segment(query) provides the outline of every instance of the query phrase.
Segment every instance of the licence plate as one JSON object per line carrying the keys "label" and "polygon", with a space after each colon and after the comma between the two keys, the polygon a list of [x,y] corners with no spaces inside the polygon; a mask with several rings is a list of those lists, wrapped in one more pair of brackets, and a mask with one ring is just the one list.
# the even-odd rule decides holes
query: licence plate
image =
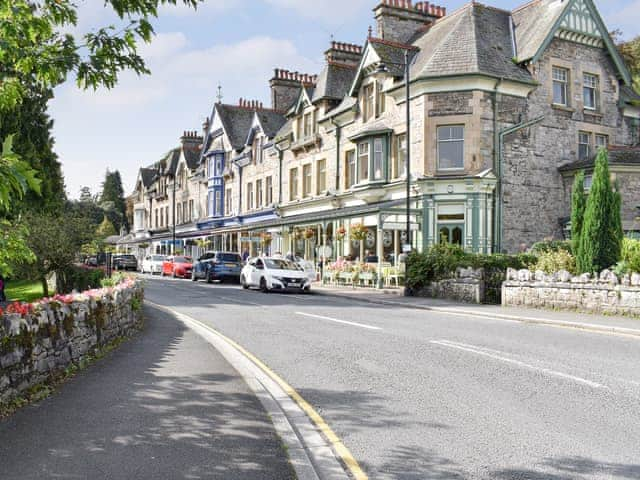
{"label": "licence plate", "polygon": [[230,268],[235,268],[235,265],[233,264],[225,264],[225,267]]}

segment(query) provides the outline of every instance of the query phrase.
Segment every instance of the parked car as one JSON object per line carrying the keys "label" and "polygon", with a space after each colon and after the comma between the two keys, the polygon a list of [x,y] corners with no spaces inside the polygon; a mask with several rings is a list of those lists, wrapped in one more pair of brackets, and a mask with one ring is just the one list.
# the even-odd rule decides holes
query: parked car
{"label": "parked car", "polygon": [[293,262],[297,264],[301,269],[305,271],[311,283],[317,281],[317,272],[313,262],[304,259],[304,258],[297,256],[293,258]]}
{"label": "parked car", "polygon": [[190,278],[192,273],[193,266],[191,257],[181,256],[169,256],[163,261],[162,268],[161,276],[169,275],[175,278]]}
{"label": "parked car", "polygon": [[114,270],[128,270],[137,271],[138,267],[138,261],[134,255],[115,255],[112,260],[112,266]]}
{"label": "parked car", "polygon": [[311,282],[306,271],[294,262],[285,259],[268,257],[251,258],[242,270],[240,281],[243,288],[257,287],[266,293],[272,291],[288,291],[309,292],[311,288]]}
{"label": "parked car", "polygon": [[191,277],[193,281],[201,280],[205,280],[209,283],[218,280],[223,282],[228,280],[239,283],[241,273],[243,264],[241,256],[237,253],[223,252],[206,252],[194,265]]}
{"label": "parked car", "polygon": [[141,273],[161,274],[162,272],[163,263],[166,259],[166,255],[147,255],[143,260],[141,268]]}

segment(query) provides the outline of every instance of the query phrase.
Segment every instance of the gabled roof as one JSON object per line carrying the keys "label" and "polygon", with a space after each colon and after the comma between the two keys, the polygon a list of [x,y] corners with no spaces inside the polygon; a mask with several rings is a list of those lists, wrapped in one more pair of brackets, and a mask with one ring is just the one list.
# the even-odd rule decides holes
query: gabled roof
{"label": "gabled roof", "polygon": [[163,175],[167,175],[174,176],[176,172],[180,157],[181,148],[175,148],[170,150],[161,161],[161,165],[163,166],[161,173]]}
{"label": "gabled roof", "polygon": [[216,104],[214,108],[215,114],[219,115],[222,124],[225,132],[233,148],[238,151],[244,148],[246,138],[251,127],[255,110],[246,107],[234,106],[223,104]]}
{"label": "gabled roof", "polygon": [[272,139],[286,122],[286,118],[283,114],[270,110],[258,110],[256,115],[264,135],[270,139]]}
{"label": "gabled roof", "polygon": [[421,36],[413,44],[421,49],[412,66],[412,79],[431,77],[440,77],[449,75],[482,74],[494,77],[529,83],[534,83],[530,73],[523,67],[514,63],[513,40],[510,27],[510,12],[472,2],[464,6],[455,12],[438,20]]}
{"label": "gabled roof", "polygon": [[303,107],[303,105],[305,102],[311,105],[315,88],[312,86],[306,86],[303,88],[301,88],[297,99],[294,103],[290,110],[287,112],[287,116],[295,115],[299,113]]}
{"label": "gabled roof", "polygon": [[293,132],[293,118],[286,120],[286,121],[274,136],[274,140],[277,142],[287,139]]}
{"label": "gabled roof", "polygon": [[626,85],[631,85],[631,75],[615,45],[599,12],[592,0],[535,0],[513,11],[513,15],[516,38],[517,51],[515,56],[518,62],[537,61],[544,52],[557,33],[561,32],[569,36],[596,42],[601,41],[604,45],[616,66],[619,75]]}
{"label": "gabled roof", "polygon": [[153,168],[141,168],[139,174],[140,172],[140,177],[142,184],[144,188],[148,188],[152,185],[155,180],[158,173],[158,169],[154,166]]}
{"label": "gabled roof", "polygon": [[201,154],[200,149],[186,148],[183,147],[183,151],[187,167],[191,170],[195,170],[199,166],[199,162]]}
{"label": "gabled roof", "polygon": [[328,62],[320,74],[317,83],[312,100],[314,103],[322,100],[341,100],[347,94],[356,74],[356,68],[355,66],[334,62]]}

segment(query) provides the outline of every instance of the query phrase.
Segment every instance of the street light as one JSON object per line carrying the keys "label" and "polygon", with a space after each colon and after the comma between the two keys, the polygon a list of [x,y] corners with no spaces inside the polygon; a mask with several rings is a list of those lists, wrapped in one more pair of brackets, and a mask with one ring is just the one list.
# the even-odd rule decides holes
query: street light
{"label": "street light", "polygon": [[[411,214],[411,169],[410,164],[411,160],[410,145],[410,52],[411,48],[404,48],[404,63],[386,62],[381,62],[374,73],[377,76],[387,74],[389,71],[386,64],[404,67],[406,114],[406,157],[405,162],[406,184],[406,242],[403,246],[403,253],[407,254],[411,251],[413,243],[412,238],[410,214]],[[405,296],[409,296],[409,290],[407,286],[408,265],[405,259]]]}

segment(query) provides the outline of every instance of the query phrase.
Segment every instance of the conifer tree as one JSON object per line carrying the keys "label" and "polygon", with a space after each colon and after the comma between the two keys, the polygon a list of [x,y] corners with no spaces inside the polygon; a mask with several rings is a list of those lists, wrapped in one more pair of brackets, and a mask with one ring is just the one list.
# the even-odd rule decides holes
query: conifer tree
{"label": "conifer tree", "polygon": [[583,225],[576,259],[578,270],[582,273],[597,273],[616,264],[620,258],[621,236],[620,201],[613,189],[612,189],[608,164],[608,154],[605,149],[601,149],[597,156],[593,180],[586,206]]}
{"label": "conifer tree", "polygon": [[584,182],[585,178],[584,171],[581,171],[576,174],[574,181],[572,193],[571,229],[571,235],[573,254],[577,255],[579,248],[583,225],[587,198],[584,191]]}

